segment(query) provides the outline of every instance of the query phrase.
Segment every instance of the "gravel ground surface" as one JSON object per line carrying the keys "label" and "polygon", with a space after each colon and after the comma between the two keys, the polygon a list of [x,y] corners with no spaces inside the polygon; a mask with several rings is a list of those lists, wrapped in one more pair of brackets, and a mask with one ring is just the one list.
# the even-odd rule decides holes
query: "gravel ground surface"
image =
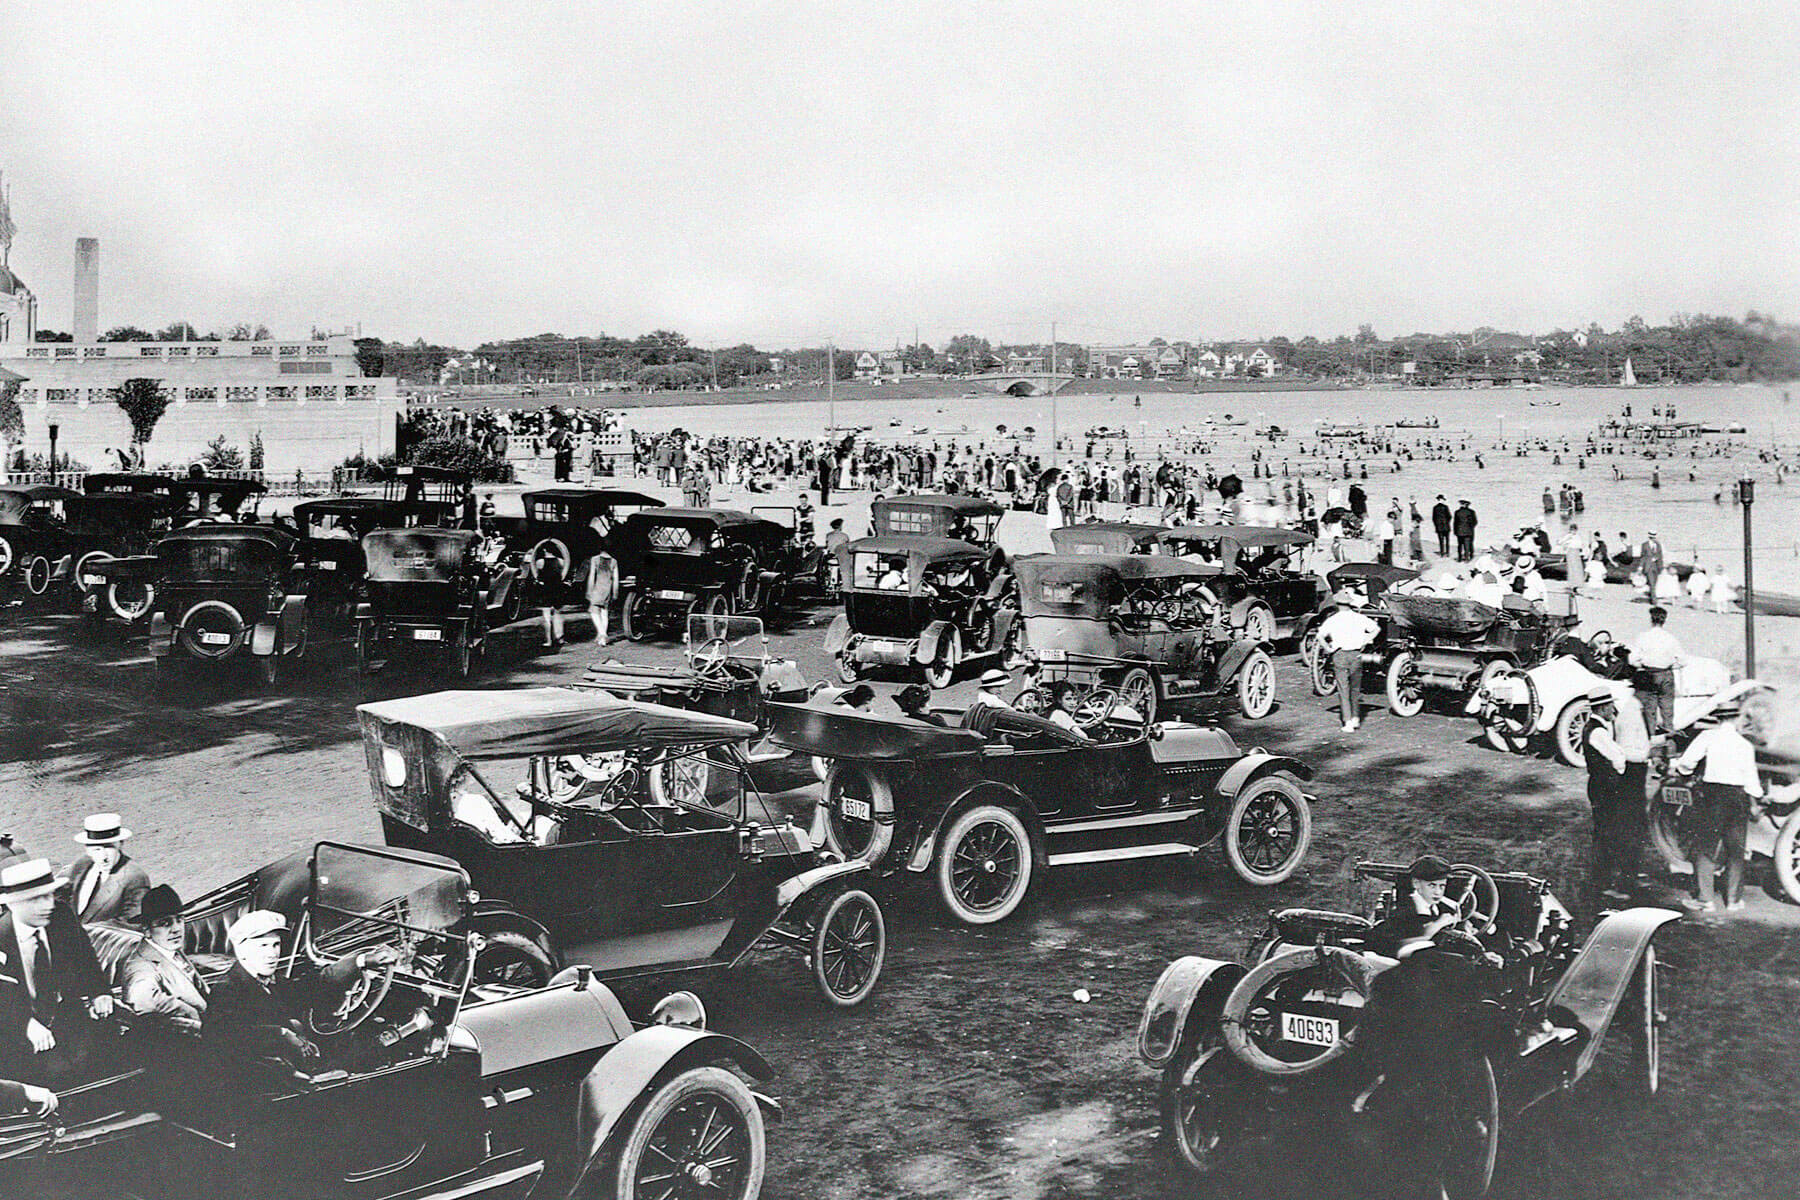
{"label": "gravel ground surface", "polygon": [[[1316,768],[1315,842],[1306,869],[1283,886],[1261,891],[1239,883],[1215,848],[1194,859],[1053,872],[1015,918],[981,932],[951,925],[916,880],[885,885],[893,949],[880,992],[852,1015],[823,1011],[792,959],[773,958],[701,986],[716,1027],[744,1038],[772,1061],[789,1119],[771,1130],[768,1197],[787,1200],[904,1196],[993,1198],[1357,1194],[1345,1163],[1313,1154],[1305,1133],[1251,1185],[1198,1191],[1160,1163],[1155,1128],[1155,1080],[1132,1053],[1138,1007],[1166,961],[1184,953],[1237,956],[1273,906],[1358,906],[1349,868],[1361,857],[1407,858],[1428,848],[1456,859],[1544,874],[1568,903],[1578,898],[1589,837],[1583,775],[1547,759],[1506,757],[1485,746],[1473,721],[1444,711],[1397,721],[1374,699],[1363,729],[1343,735],[1290,656],[1279,665],[1280,708],[1257,725],[1227,722],[1238,740],[1299,755]],[[66,861],[77,853],[69,838],[87,812],[118,808],[138,835],[131,848],[152,874],[191,895],[319,838],[379,840],[352,711],[355,703],[449,686],[425,668],[359,679],[344,647],[315,642],[307,668],[269,694],[238,676],[164,693],[155,689],[142,643],[86,639],[69,618],[34,618],[13,612],[0,642],[0,790],[5,824],[32,851]],[[1723,924],[1684,923],[1666,932],[1664,1092],[1646,1108],[1627,1098],[1620,1057],[1604,1059],[1588,1081],[1505,1131],[1496,1194],[1507,1197],[1789,1197],[1800,1174],[1793,1081],[1800,1078],[1800,1042],[1788,1033],[1800,971],[1794,909],[1770,897],[1754,871],[1748,913]],[[499,632],[480,688],[572,680],[599,652],[628,661],[670,662],[678,651],[668,643],[540,650],[535,624]],[[819,645],[830,610],[819,609],[774,632],[772,650],[795,657],[810,680],[826,677]],[[940,702],[965,702],[973,687],[965,677]]]}

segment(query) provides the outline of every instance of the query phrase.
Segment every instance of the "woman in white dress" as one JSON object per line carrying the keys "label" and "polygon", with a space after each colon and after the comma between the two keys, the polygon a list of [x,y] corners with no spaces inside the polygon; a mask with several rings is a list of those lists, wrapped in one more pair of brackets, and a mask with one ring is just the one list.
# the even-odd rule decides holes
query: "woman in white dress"
{"label": "woman in white dress", "polygon": [[1687,594],[1691,607],[1703,608],[1711,591],[1711,578],[1703,568],[1696,566],[1687,581]]}
{"label": "woman in white dress", "polygon": [[1600,557],[1594,557],[1586,560],[1586,576],[1587,586],[1597,592],[1601,591],[1606,583],[1606,563]]}
{"label": "woman in white dress", "polygon": [[1720,614],[1728,613],[1736,600],[1735,590],[1731,579],[1727,573],[1721,570],[1712,575],[1710,591],[1713,611]]}

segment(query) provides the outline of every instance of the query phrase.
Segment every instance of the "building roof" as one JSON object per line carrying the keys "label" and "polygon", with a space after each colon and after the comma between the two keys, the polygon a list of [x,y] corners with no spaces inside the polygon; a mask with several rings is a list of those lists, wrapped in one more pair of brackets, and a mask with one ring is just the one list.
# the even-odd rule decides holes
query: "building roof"
{"label": "building roof", "polygon": [[0,293],[11,293],[21,291],[30,293],[29,287],[6,266],[0,264]]}

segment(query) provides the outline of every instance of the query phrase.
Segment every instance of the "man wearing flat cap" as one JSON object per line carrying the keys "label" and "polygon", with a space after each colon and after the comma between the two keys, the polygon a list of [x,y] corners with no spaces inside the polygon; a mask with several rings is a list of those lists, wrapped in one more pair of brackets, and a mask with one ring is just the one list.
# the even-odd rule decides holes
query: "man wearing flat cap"
{"label": "man wearing flat cap", "polygon": [[123,853],[123,843],[133,836],[123,825],[117,813],[101,813],[87,818],[82,831],[73,840],[86,848],[86,853],[69,867],[67,873],[71,891],[71,906],[82,925],[112,921],[132,922],[136,919],[144,894],[151,888],[147,872]]}
{"label": "man wearing flat cap", "polygon": [[208,1006],[207,988],[198,969],[183,950],[185,925],[181,898],[170,885],[157,885],[146,893],[136,922],[143,930],[143,939],[120,969],[125,1004],[140,1018],[187,1034],[198,1034]]}
{"label": "man wearing flat cap", "polygon": [[1397,951],[1416,942],[1429,941],[1443,931],[1459,924],[1463,918],[1459,907],[1446,896],[1450,867],[1445,860],[1433,854],[1424,854],[1415,859],[1409,867],[1407,875],[1398,888],[1393,911],[1372,930],[1369,938],[1372,948],[1393,957],[1399,957]]}
{"label": "man wearing flat cap", "polygon": [[114,1002],[86,932],[56,895],[66,883],[45,859],[13,859],[0,868],[0,901],[7,909],[0,921],[0,1078],[45,1082],[66,1075],[86,1060],[88,1048],[88,1019],[109,1017]]}
{"label": "man wearing flat cap", "polygon": [[227,1055],[226,1061],[249,1059],[296,1068],[317,1066],[320,1048],[306,1036],[305,1015],[309,1008],[337,1002],[364,970],[380,969],[393,960],[394,952],[385,946],[346,956],[315,976],[292,976],[278,973],[282,958],[281,936],[288,928],[287,918],[271,910],[252,910],[232,923],[226,933],[237,961],[209,993],[205,1035]]}

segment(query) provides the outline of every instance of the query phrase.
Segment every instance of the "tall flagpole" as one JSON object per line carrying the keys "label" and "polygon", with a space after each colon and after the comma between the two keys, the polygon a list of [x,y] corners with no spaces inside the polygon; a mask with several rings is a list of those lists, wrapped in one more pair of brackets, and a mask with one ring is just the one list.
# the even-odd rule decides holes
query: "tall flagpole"
{"label": "tall flagpole", "polygon": [[827,373],[828,395],[828,435],[834,432],[836,428],[835,417],[835,348],[834,343],[828,343],[828,369]]}

